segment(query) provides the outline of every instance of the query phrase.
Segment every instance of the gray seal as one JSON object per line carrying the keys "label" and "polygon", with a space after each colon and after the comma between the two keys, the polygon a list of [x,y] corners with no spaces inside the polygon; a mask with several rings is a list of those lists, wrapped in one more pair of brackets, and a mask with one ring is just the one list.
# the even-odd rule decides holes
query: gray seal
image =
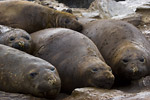
{"label": "gray seal", "polygon": [[3,25],[0,25],[0,44],[2,44],[15,48],[28,53],[31,53],[32,49],[32,40],[30,35],[25,31],[21,29],[8,27]]}
{"label": "gray seal", "polygon": [[31,94],[35,96],[49,98],[55,98],[59,92],[60,91],[61,83],[59,76],[55,67],[49,63],[44,60],[41,59],[33,56],[26,53],[10,47],[0,44],[0,86],[0,90],[8,92],[22,93],[27,94]]}
{"label": "gray seal", "polygon": [[52,28],[59,27],[68,28],[73,30],[80,31],[82,30],[82,25],[77,21],[77,17],[72,14],[65,12],[61,12],[44,6],[27,1],[1,1],[0,4],[0,24],[12,27],[17,28],[23,29],[29,33],[35,32],[39,30],[41,30],[47,28]]}
{"label": "gray seal", "polygon": [[94,21],[89,23],[85,25],[83,30],[82,33],[90,38],[96,45],[104,58],[106,62],[112,69],[112,70],[116,77],[120,78],[118,79],[133,80],[138,79],[149,74],[150,72],[150,61],[149,63],[150,57],[150,44],[141,32],[134,26],[124,21],[114,20],[100,20],[98,21]]}
{"label": "gray seal", "polygon": [[32,40],[33,38],[34,50],[33,55],[41,58],[53,64],[57,69],[59,73],[61,79],[62,85],[61,90],[64,92],[70,92],[74,89],[80,87],[86,87],[88,86],[106,88],[111,88],[114,82],[114,77],[111,71],[111,69],[105,62],[94,43],[88,38],[80,33],[69,29],[61,28],[53,28],[49,29],[45,29],[31,34]]}

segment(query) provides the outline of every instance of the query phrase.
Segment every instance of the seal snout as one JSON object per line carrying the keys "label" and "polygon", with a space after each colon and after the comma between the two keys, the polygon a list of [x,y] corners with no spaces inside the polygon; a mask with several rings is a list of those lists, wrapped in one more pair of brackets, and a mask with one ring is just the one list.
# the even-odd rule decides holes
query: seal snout
{"label": "seal snout", "polygon": [[107,71],[99,73],[99,75],[95,77],[94,81],[92,82],[94,83],[96,87],[100,87],[108,89],[110,89],[114,83],[115,78],[113,74],[109,71]]}
{"label": "seal snout", "polygon": [[24,47],[24,42],[23,41],[19,41],[18,44],[20,47]]}
{"label": "seal snout", "polygon": [[80,24],[76,26],[79,26],[77,27],[76,31],[81,32],[83,30],[83,26],[79,23]]}
{"label": "seal snout", "polygon": [[24,41],[18,41],[16,42],[15,42],[12,46],[17,49],[25,48],[24,47],[25,44]]}
{"label": "seal snout", "polygon": [[[126,72],[125,77],[128,79],[135,79],[133,80],[138,79],[144,75],[142,74],[146,74],[146,72],[144,73],[142,73],[143,70],[138,68],[139,67],[135,64],[130,64],[125,68]],[[142,66],[143,69],[145,69],[143,67],[145,66]]]}
{"label": "seal snout", "polygon": [[111,72],[107,71],[108,72],[104,72],[104,79],[103,77],[101,81],[105,82],[104,83],[103,87],[109,89],[111,88],[114,83],[115,77],[114,76]]}
{"label": "seal snout", "polygon": [[115,79],[114,75],[110,72],[108,72],[110,71],[106,72],[105,71],[104,76],[106,76],[106,78],[114,80]]}
{"label": "seal snout", "polygon": [[42,93],[44,97],[49,98],[55,97],[59,92],[61,87],[61,82],[59,77],[54,74],[53,74],[46,69],[46,71],[47,72],[43,73],[43,75],[42,79],[45,79],[37,86],[39,87],[37,87],[40,92],[41,93]]}
{"label": "seal snout", "polygon": [[18,41],[14,43],[13,42],[12,47],[18,49],[22,51],[26,51],[30,48],[30,44],[27,43],[23,41]]}

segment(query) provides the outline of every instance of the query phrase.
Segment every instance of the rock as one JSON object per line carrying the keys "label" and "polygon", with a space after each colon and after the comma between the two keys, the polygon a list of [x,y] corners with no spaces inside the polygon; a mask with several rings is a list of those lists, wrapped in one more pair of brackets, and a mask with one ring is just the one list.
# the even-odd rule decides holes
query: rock
{"label": "rock", "polygon": [[118,2],[119,1],[126,1],[124,0],[114,0]]}
{"label": "rock", "polygon": [[0,100],[46,100],[48,99],[34,97],[29,95],[20,94],[16,93],[12,93],[4,92],[0,91]]}
{"label": "rock", "polygon": [[63,3],[72,8],[88,8],[90,5],[94,0],[56,0],[59,1],[61,3]]}
{"label": "rock", "polygon": [[123,17],[119,18],[121,17],[115,17],[111,19],[117,19],[121,20],[126,21],[134,25],[135,26],[137,26],[141,24],[142,22],[142,15],[140,14],[133,14]]}
{"label": "rock", "polygon": [[92,3],[89,8],[90,9],[93,11],[97,11],[98,9],[99,13],[99,17],[102,18],[110,18],[116,16],[125,16],[129,14],[134,13],[134,11],[126,6],[113,0],[96,0],[93,2]]}
{"label": "rock", "polygon": [[70,8],[68,7],[64,4],[62,3],[58,3],[58,1],[54,0],[35,0],[35,3],[42,4],[40,5],[46,6],[50,8],[51,8],[61,11],[65,9],[65,10]]}
{"label": "rock", "polygon": [[16,93],[11,93],[0,91],[0,100],[62,100],[67,97],[68,97],[68,95],[63,93],[61,93],[54,99],[50,99],[40,98],[29,95],[22,94]]}
{"label": "rock", "polygon": [[137,93],[128,93],[118,90],[107,90],[95,88],[86,87],[88,88],[80,88],[76,89],[72,92],[71,96],[68,97],[62,100],[150,100],[147,98],[150,98],[150,93],[149,91],[145,91]]}
{"label": "rock", "polygon": [[148,40],[150,43],[150,26],[149,28],[150,24],[144,24],[146,23],[142,24],[139,26],[137,27],[140,29],[143,35],[144,33],[145,36]]}
{"label": "rock", "polygon": [[130,86],[129,86],[116,89],[108,90],[107,89],[93,88],[92,87],[80,88],[75,89],[70,96],[63,99],[64,100],[149,100],[150,96],[150,76],[146,76],[139,80],[135,81],[134,80]]}
{"label": "rock", "polygon": [[148,4],[144,6],[144,5],[140,7],[137,8],[136,13],[138,13],[142,15],[143,15],[142,18],[143,23],[145,23],[149,24],[150,22],[150,3]]}

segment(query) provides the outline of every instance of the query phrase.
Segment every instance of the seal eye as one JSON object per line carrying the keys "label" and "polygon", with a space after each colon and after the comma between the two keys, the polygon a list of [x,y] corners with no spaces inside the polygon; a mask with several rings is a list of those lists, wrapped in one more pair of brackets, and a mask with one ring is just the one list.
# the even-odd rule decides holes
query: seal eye
{"label": "seal eye", "polygon": [[113,69],[109,68],[109,71],[112,72],[112,70]]}
{"label": "seal eye", "polygon": [[78,20],[77,16],[75,19]]}
{"label": "seal eye", "polygon": [[15,40],[15,37],[11,36],[10,38],[10,42],[11,41]]}
{"label": "seal eye", "polygon": [[143,58],[139,59],[139,61],[143,63],[144,61],[145,63],[145,59]]}
{"label": "seal eye", "polygon": [[67,24],[71,21],[68,19],[66,19],[65,22]]}
{"label": "seal eye", "polygon": [[127,63],[128,61],[128,59],[123,59],[123,61],[122,59],[123,63]]}
{"label": "seal eye", "polygon": [[53,67],[51,67],[50,70],[53,71],[56,69]]}
{"label": "seal eye", "polygon": [[29,40],[29,37],[27,36],[21,36],[27,40]]}
{"label": "seal eye", "polygon": [[96,68],[92,68],[92,72],[97,72],[99,70]]}
{"label": "seal eye", "polygon": [[30,72],[30,76],[33,78],[37,75],[39,74],[35,72],[31,73]]}

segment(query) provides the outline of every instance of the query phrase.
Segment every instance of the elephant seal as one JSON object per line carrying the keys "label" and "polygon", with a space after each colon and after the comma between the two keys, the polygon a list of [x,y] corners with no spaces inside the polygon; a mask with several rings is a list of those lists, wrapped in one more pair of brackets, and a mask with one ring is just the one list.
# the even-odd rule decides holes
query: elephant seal
{"label": "elephant seal", "polygon": [[134,26],[126,22],[117,20],[101,20],[97,21],[94,21],[84,25],[84,29],[83,29],[82,33],[87,36],[95,43],[105,60],[107,64],[111,67],[114,74],[116,78],[130,81],[131,80],[140,79],[140,78],[149,74],[150,74],[150,61],[149,63],[150,57],[150,45],[149,43],[140,31]]}
{"label": "elephant seal", "polygon": [[44,6],[27,1],[1,1],[0,4],[0,24],[16,28],[20,28],[30,33],[47,28],[59,27],[68,28],[73,30],[80,31],[82,30],[82,25],[77,21],[77,17],[69,13],[65,12],[61,12]]}
{"label": "elephant seal", "polygon": [[28,53],[31,53],[32,49],[32,40],[30,35],[25,31],[21,29],[13,28],[1,25],[0,26],[0,44],[2,44],[15,48]]}
{"label": "elephant seal", "polygon": [[33,37],[34,50],[33,55],[41,58],[49,62],[55,66],[60,76],[62,84],[61,83],[61,88],[62,92],[70,92],[74,89],[78,87],[83,87],[90,86],[106,88],[111,88],[114,82],[114,77],[111,71],[111,69],[104,61],[104,60],[99,52],[97,48],[92,41],[85,36],[78,32],[69,29],[61,28],[52,28],[50,29],[45,29],[31,34],[32,39]]}
{"label": "elephant seal", "polygon": [[59,93],[61,85],[60,79],[56,69],[54,66],[44,60],[41,59],[33,56],[26,53],[10,47],[0,44],[0,86],[0,90],[8,92],[21,93],[27,94],[31,94],[35,96],[50,98],[54,98]]}

